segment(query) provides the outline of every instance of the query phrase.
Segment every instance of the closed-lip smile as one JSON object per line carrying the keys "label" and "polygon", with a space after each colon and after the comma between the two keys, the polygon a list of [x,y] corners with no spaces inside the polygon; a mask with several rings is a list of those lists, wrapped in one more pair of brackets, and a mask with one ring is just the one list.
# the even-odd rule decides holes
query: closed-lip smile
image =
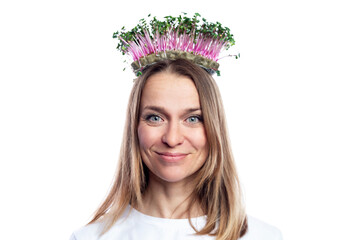
{"label": "closed-lip smile", "polygon": [[156,152],[160,157],[163,161],[168,162],[176,162],[181,160],[185,158],[188,154],[184,153],[179,153],[163,152]]}

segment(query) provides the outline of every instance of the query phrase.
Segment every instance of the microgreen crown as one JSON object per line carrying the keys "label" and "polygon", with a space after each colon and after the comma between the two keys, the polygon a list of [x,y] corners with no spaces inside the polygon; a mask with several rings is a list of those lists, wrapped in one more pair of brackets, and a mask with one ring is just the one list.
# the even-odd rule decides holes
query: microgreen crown
{"label": "microgreen crown", "polygon": [[[224,27],[220,22],[213,23],[209,22],[198,13],[195,13],[192,18],[187,17],[186,12],[177,17],[167,16],[162,21],[154,17],[147,22],[143,17],[135,27],[128,31],[123,26],[120,32],[118,31],[113,34],[113,38],[117,38],[120,40],[117,47],[124,55],[127,54],[131,56],[134,62],[153,53],[157,54],[161,52],[176,50],[190,53],[202,56],[213,61],[218,61],[220,52],[224,49],[227,50],[236,43],[228,27]],[[148,18],[152,17],[149,13]]]}

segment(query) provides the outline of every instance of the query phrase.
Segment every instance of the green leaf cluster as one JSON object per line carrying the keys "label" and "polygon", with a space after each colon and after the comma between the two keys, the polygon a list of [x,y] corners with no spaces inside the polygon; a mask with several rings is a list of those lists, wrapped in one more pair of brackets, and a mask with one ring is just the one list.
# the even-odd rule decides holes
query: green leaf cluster
{"label": "green leaf cluster", "polygon": [[[229,28],[224,26],[218,22],[215,23],[209,22],[198,13],[195,13],[193,17],[188,17],[186,13],[182,13],[182,14],[176,17],[170,16],[166,16],[162,21],[154,17],[148,21],[144,19],[140,19],[138,24],[135,27],[128,31],[123,26],[121,30],[122,31],[118,31],[113,34],[113,38],[123,39],[124,41],[120,40],[117,47],[124,55],[126,53],[129,46],[126,42],[136,42],[136,38],[137,34],[144,36],[145,32],[149,32],[151,39],[158,31],[160,35],[165,35],[168,31],[173,30],[177,31],[180,34],[190,34],[194,36],[194,40],[200,33],[206,37],[222,40],[222,41],[226,42],[225,49],[227,50],[236,43],[231,33]],[[150,18],[152,14],[148,14],[148,18]]]}

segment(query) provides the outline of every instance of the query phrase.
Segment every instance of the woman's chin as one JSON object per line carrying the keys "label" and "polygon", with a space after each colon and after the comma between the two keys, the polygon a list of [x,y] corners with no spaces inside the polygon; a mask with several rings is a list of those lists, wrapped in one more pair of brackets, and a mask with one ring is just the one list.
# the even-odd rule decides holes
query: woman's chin
{"label": "woman's chin", "polygon": [[165,183],[178,183],[182,182],[186,183],[190,181],[191,181],[191,174],[188,174],[181,171],[166,171],[155,174],[153,174],[156,179]]}

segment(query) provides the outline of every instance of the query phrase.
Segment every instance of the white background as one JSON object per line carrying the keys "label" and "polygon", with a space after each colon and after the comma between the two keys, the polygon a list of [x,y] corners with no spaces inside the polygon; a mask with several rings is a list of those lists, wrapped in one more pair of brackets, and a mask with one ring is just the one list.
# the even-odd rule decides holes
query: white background
{"label": "white background", "polygon": [[360,239],[359,227],[360,177],[358,163],[360,159],[360,88],[359,7],[356,1],[309,0],[297,1],[274,0],[230,1],[83,1],[71,0],[57,1],[2,1],[0,5],[0,79],[0,191],[0,239],[24,239],[55,240],[68,239],[72,231],[85,224],[100,203],[108,190],[118,158],[127,101],[133,78],[130,68],[123,73],[123,57],[115,48],[117,44],[111,34],[125,25],[130,28],[150,13],[159,16],[198,12],[209,21],[218,21],[231,29],[237,42],[235,49],[241,53],[240,61],[228,58],[220,61],[222,77],[215,77],[223,96],[233,148],[246,198],[248,213],[281,229],[285,239],[299,240],[308,239]]}

